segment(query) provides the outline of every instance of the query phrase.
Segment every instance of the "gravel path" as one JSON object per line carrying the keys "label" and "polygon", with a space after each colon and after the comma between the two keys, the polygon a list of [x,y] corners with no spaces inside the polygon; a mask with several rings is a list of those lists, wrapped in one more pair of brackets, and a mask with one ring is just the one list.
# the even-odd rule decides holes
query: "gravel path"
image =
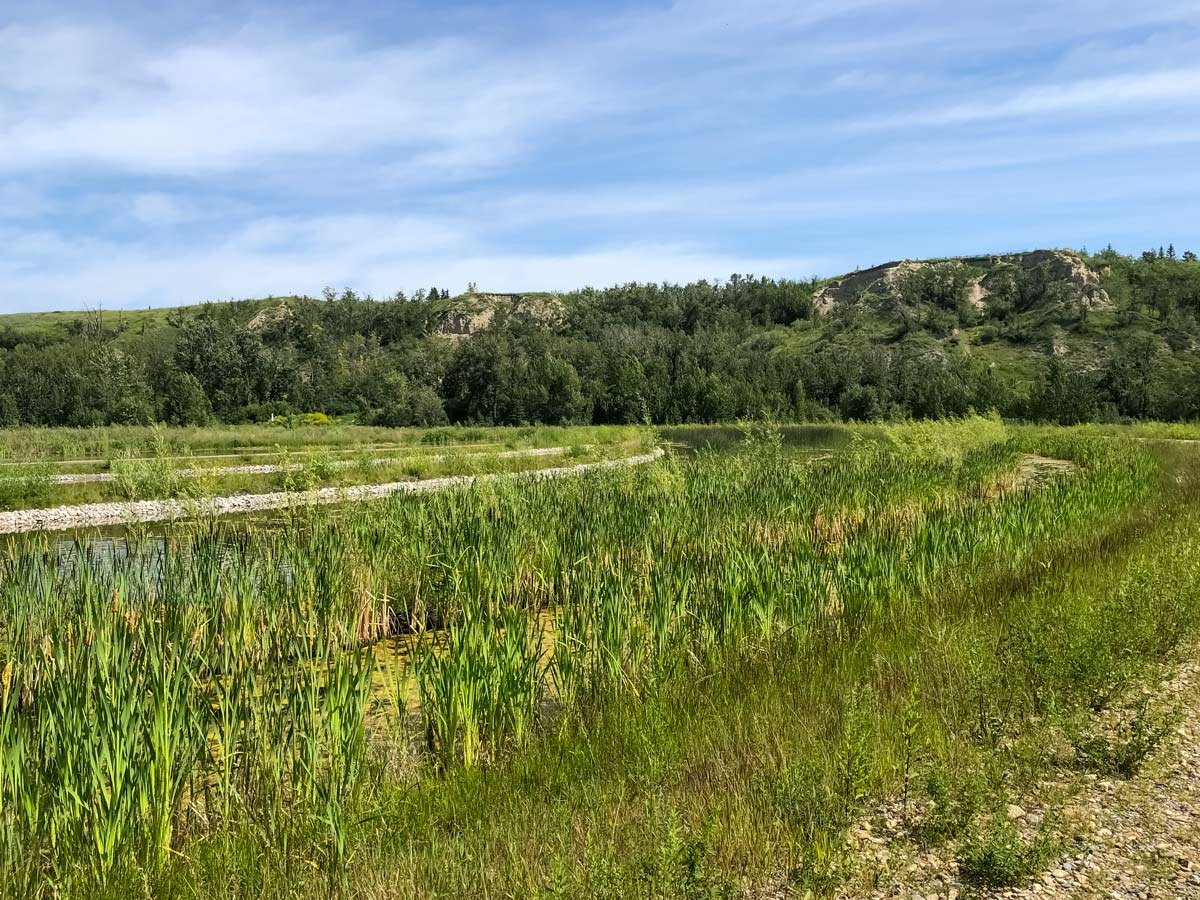
{"label": "gravel path", "polygon": [[[221,477],[225,476],[269,474],[285,471],[298,471],[304,468],[304,463],[283,464],[247,464],[209,469],[201,468],[184,468],[177,471],[183,478],[197,478],[205,476]],[[117,476],[111,472],[101,473],[71,473],[54,476],[50,479],[53,484],[66,485],[113,482]],[[552,447],[504,451],[494,454],[485,454],[497,458],[532,457],[560,455],[566,452],[566,447]],[[384,465],[413,460],[441,461],[448,458],[447,454],[374,458],[369,461],[375,465]],[[336,460],[326,464],[331,468],[340,469],[351,468],[362,463],[358,460]],[[16,480],[21,480],[22,476],[18,476]]]}
{"label": "gravel path", "polygon": [[662,457],[664,452],[660,447],[651,452],[625,458],[514,473],[452,476],[415,481],[395,482],[344,487],[328,487],[302,492],[277,492],[208,498],[192,501],[170,499],[103,503],[4,512],[0,513],[0,534],[63,530],[96,526],[166,521],[207,516],[254,512],[298,505],[321,505],[377,499],[401,493],[423,493],[469,486],[474,483],[509,478],[553,478],[571,476],[592,470],[637,465],[654,461]]}

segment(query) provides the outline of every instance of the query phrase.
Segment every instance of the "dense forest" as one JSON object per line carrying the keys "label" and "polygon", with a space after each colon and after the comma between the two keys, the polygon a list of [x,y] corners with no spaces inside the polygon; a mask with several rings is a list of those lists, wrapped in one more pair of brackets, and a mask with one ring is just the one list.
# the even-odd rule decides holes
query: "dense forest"
{"label": "dense forest", "polygon": [[1109,249],[1094,255],[1055,251],[892,264],[830,280],[794,281],[735,276],[718,283],[634,284],[560,294],[494,295],[472,291],[454,298],[440,288],[378,300],[352,292],[219,303],[138,313],[39,314],[0,317],[0,425],[241,422],[317,411],[370,424],[711,422],[746,417],[797,419],[937,417],[993,408],[1005,416],[1063,423],[1131,418],[1200,419],[1200,261],[1169,246],[1129,258]]}

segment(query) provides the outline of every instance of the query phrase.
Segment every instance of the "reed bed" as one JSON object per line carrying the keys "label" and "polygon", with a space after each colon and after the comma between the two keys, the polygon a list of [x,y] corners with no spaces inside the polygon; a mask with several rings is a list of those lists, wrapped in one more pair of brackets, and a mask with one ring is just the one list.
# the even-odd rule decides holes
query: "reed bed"
{"label": "reed bed", "polygon": [[[735,454],[702,453],[638,470],[597,472],[569,481],[504,484],[368,504],[335,517],[300,509],[281,526],[201,522],[157,536],[132,534],[121,552],[102,554],[82,540],[70,554],[44,536],[6,543],[0,563],[0,889],[12,896],[180,894],[198,870],[229,895],[262,895],[268,884],[305,884],[317,892],[362,892],[362,844],[390,814],[395,840],[422,848],[421,882],[397,894],[439,893],[428,840],[401,827],[456,797],[481,773],[518,771],[548,747],[582,747],[587,735],[654,709],[682,685],[726,685],[731,671],[801,671],[810,683],[852,646],[868,654],[931,609],[954,615],[982,592],[1014,592],[1056,560],[1070,559],[1159,500],[1161,467],[1139,446],[1099,438],[1010,432],[996,420],[972,419],[935,426],[891,426],[826,460],[802,460],[787,452],[778,431],[751,428]],[[869,740],[852,703],[829,742],[841,754],[841,791],[861,800],[872,783],[851,742]],[[1077,472],[1034,488],[1004,487],[1021,454],[1031,449],[1074,460]],[[823,837],[801,822],[804,866],[821,856]],[[382,639],[407,646],[400,656],[375,652]],[[553,874],[534,864],[540,891]]]}

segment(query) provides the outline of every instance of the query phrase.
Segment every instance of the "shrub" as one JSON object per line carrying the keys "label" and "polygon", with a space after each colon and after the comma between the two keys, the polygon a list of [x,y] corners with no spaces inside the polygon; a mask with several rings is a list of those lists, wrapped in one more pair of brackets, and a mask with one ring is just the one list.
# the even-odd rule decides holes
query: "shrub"
{"label": "shrub", "polygon": [[277,482],[282,490],[289,492],[299,492],[311,490],[333,479],[340,467],[334,454],[328,448],[320,448],[301,453],[293,453],[280,446],[280,466]]}
{"label": "shrub", "polygon": [[925,788],[931,807],[928,815],[915,829],[916,837],[925,845],[933,845],[945,840],[956,837],[965,831],[979,810],[983,795],[983,784],[976,778],[969,776],[955,776],[936,766],[925,775]]}

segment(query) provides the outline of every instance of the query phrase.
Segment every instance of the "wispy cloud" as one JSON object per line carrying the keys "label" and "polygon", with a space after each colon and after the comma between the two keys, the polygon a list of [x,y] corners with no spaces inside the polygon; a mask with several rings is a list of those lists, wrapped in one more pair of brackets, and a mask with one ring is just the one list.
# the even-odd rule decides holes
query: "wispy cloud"
{"label": "wispy cloud", "polygon": [[1026,117],[1053,116],[1092,112],[1119,112],[1134,107],[1140,112],[1150,107],[1161,110],[1164,105],[1183,106],[1193,111],[1200,106],[1200,66],[1148,72],[1131,72],[1118,75],[1042,85],[1022,90],[1010,95],[979,99],[938,108],[913,110],[902,114],[851,124],[850,129],[890,129],[906,127],[959,125]]}
{"label": "wispy cloud", "polygon": [[475,47],[447,37],[430,44],[375,47],[347,38],[243,30],[202,42],[171,41],[163,46],[106,28],[57,29],[43,34],[29,27],[0,30],[0,56],[9,61],[0,72],[4,114],[0,116],[0,172],[86,166],[111,167],[134,173],[194,176],[237,171],[274,161],[319,156],[331,163],[374,151],[415,161],[437,160],[423,168],[488,166],[503,160],[534,128],[570,115],[586,90],[569,69],[551,68],[536,60],[477,54]]}

